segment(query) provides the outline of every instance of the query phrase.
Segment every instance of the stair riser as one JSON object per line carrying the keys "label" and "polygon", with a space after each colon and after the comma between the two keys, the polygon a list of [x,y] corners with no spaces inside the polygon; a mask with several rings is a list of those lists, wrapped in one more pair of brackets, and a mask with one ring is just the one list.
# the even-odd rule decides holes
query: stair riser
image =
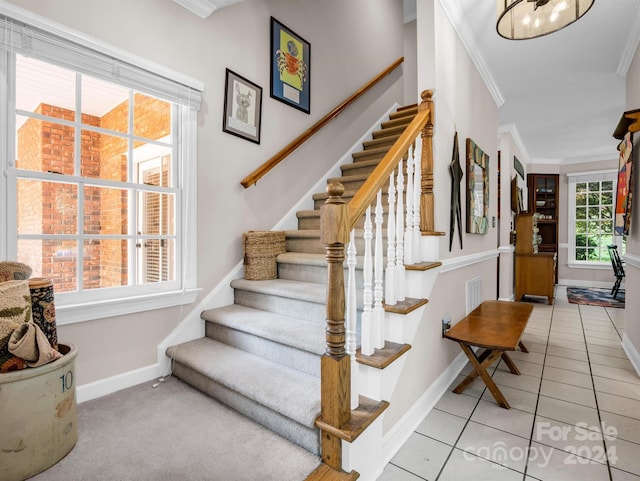
{"label": "stair riser", "polygon": [[374,131],[372,134],[373,139],[377,139],[386,137],[391,136],[396,136],[402,133],[403,129],[402,127],[397,127],[399,128],[391,128],[380,130]]}
{"label": "stair riser", "polygon": [[[295,238],[287,237],[287,251],[290,252],[326,254],[325,246],[321,242],[319,237],[313,238]],[[364,253],[365,244],[361,233],[357,233],[355,241],[356,245],[356,249],[359,254]],[[382,242],[383,240],[383,248],[386,249],[387,241],[386,234],[383,230]],[[376,240],[372,239],[372,247]]]}
{"label": "stair riser", "polygon": [[[382,202],[383,206],[388,206],[388,187],[385,187],[382,192]],[[320,210],[321,206],[326,203],[326,199],[314,199],[314,210]],[[348,202],[354,197],[351,196],[347,197],[343,197],[346,203],[350,203]],[[403,201],[406,206],[406,197],[403,192]],[[397,195],[396,198],[397,200]]]}
{"label": "stair riser", "polygon": [[326,306],[322,303],[318,303],[289,298],[285,298],[262,293],[242,290],[235,288],[234,293],[235,303],[246,306],[309,321],[320,323],[324,323],[326,319]]}
{"label": "stair riser", "polygon": [[383,122],[381,124],[382,129],[387,129],[397,127],[401,127],[406,128],[407,124],[408,126],[412,119],[411,117],[402,117],[400,118]]}
{"label": "stair riser", "polygon": [[320,454],[320,435],[319,430],[306,427],[272,410],[267,407],[232,390],[177,362],[172,373],[177,377],[207,394],[222,403],[243,414],[256,422],[277,433],[283,437],[315,454]]}
{"label": "stair riser", "polygon": [[[326,266],[291,264],[285,264],[283,263],[278,265],[278,277],[282,279],[295,280],[303,282],[324,283],[326,284],[328,279]],[[362,269],[356,269],[355,273],[356,279],[356,284],[362,286],[363,284],[363,273]],[[348,277],[348,271],[345,266],[344,276],[346,284]]]}
{"label": "stair riser", "polygon": [[394,144],[399,137],[399,135],[394,135],[392,136],[384,137],[377,139],[370,140],[363,142],[363,148],[366,149],[371,148],[390,147]]}
{"label": "stair riser", "polygon": [[[298,223],[298,230],[311,230],[320,228],[320,216],[314,216],[312,217],[307,217],[299,218]],[[357,223],[355,227],[358,229],[363,229],[364,227],[366,217],[364,214]],[[384,225],[386,225],[388,217],[387,215],[388,211],[388,205],[383,208],[383,213]],[[371,219],[373,224],[375,219],[374,214],[374,209],[372,209],[372,217]]]}
{"label": "stair riser", "polygon": [[382,159],[389,149],[386,149],[386,151],[380,152],[379,149],[369,149],[356,153],[352,155],[353,161],[355,163],[371,160],[378,160]]}
{"label": "stair riser", "polygon": [[[315,354],[297,349],[263,338],[218,324],[211,322],[206,322],[206,336],[231,346],[259,356],[319,378],[320,376],[320,357]],[[301,322],[301,329],[304,329],[304,323]]]}

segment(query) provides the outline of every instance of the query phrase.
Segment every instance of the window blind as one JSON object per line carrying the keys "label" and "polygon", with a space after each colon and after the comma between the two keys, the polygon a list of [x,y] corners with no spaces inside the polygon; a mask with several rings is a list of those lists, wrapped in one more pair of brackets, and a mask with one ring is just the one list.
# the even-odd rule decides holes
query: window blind
{"label": "window blind", "polygon": [[[10,52],[37,58],[111,82],[133,89],[138,90],[199,111],[203,87],[201,83],[171,70],[87,37],[66,27],[58,26],[47,19],[40,18],[30,13],[16,14],[15,17],[29,17],[25,19],[15,18],[7,14],[5,5],[0,5],[0,45]],[[46,24],[46,30],[38,27],[39,23]]]}

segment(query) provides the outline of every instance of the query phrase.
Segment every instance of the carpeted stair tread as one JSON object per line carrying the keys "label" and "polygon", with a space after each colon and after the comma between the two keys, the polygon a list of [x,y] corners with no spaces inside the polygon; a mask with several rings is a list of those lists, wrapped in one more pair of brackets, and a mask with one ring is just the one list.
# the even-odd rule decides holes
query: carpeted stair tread
{"label": "carpeted stair tread", "polygon": [[260,280],[253,280],[237,279],[231,282],[231,287],[248,291],[255,292],[304,301],[322,303],[326,302],[326,285],[321,284],[284,279]]}
{"label": "carpeted stair tread", "polygon": [[201,316],[204,320],[247,333],[285,345],[316,354],[320,355],[324,354],[326,347],[325,333],[326,327],[290,317],[245,306],[235,304],[203,311]]}
{"label": "carpeted stair tread", "polygon": [[182,344],[178,347],[169,348],[168,353],[175,361],[244,396],[307,427],[313,427],[315,420],[320,412],[320,380],[314,377],[205,337]]}

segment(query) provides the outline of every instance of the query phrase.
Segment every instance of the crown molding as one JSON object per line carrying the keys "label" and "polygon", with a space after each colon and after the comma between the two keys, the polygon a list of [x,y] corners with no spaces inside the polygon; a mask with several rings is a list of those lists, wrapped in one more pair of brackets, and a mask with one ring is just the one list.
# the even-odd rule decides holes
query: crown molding
{"label": "crown molding", "polygon": [[520,135],[516,125],[513,123],[509,123],[505,124],[498,125],[498,131],[500,134],[507,133],[511,136],[515,145],[520,152],[522,157],[522,161],[526,164],[530,164],[530,157],[522,139]]}
{"label": "crown molding", "polygon": [[220,8],[244,1],[245,0],[173,0],[178,4],[200,17],[204,19],[211,15],[216,10]]}
{"label": "crown molding", "polygon": [[497,106],[499,108],[506,102],[478,47],[470,27],[464,16],[458,0],[439,0],[440,4],[445,12],[458,36],[465,47]]}
{"label": "crown molding", "polygon": [[625,48],[621,57],[616,73],[622,77],[626,77],[634,57],[639,44],[640,44],[640,5],[636,4],[636,10],[635,15]]}

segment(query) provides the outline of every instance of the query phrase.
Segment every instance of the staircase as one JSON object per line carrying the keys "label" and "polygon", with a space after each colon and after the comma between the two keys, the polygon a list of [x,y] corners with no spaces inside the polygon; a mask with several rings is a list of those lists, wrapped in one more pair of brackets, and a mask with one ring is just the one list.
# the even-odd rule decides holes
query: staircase
{"label": "staircase", "polygon": [[[278,256],[278,279],[259,281],[238,279],[231,282],[234,292],[234,304],[201,312],[201,316],[206,322],[206,337],[171,347],[166,352],[174,361],[173,374],[181,379],[313,453],[320,455],[320,431],[314,424],[320,412],[320,358],[325,352],[327,269],[325,247],[320,238],[320,208],[329,195],[325,192],[313,194],[314,210],[298,211],[298,230],[286,231],[286,252]],[[328,181],[338,181],[345,186],[344,200],[348,202],[417,113],[417,107],[400,108],[373,133],[373,139],[363,143],[363,150],[353,154],[353,162],[342,167],[342,176]],[[357,229],[356,240],[359,252],[364,252],[362,232]],[[361,288],[363,281],[361,264],[356,279]]]}

